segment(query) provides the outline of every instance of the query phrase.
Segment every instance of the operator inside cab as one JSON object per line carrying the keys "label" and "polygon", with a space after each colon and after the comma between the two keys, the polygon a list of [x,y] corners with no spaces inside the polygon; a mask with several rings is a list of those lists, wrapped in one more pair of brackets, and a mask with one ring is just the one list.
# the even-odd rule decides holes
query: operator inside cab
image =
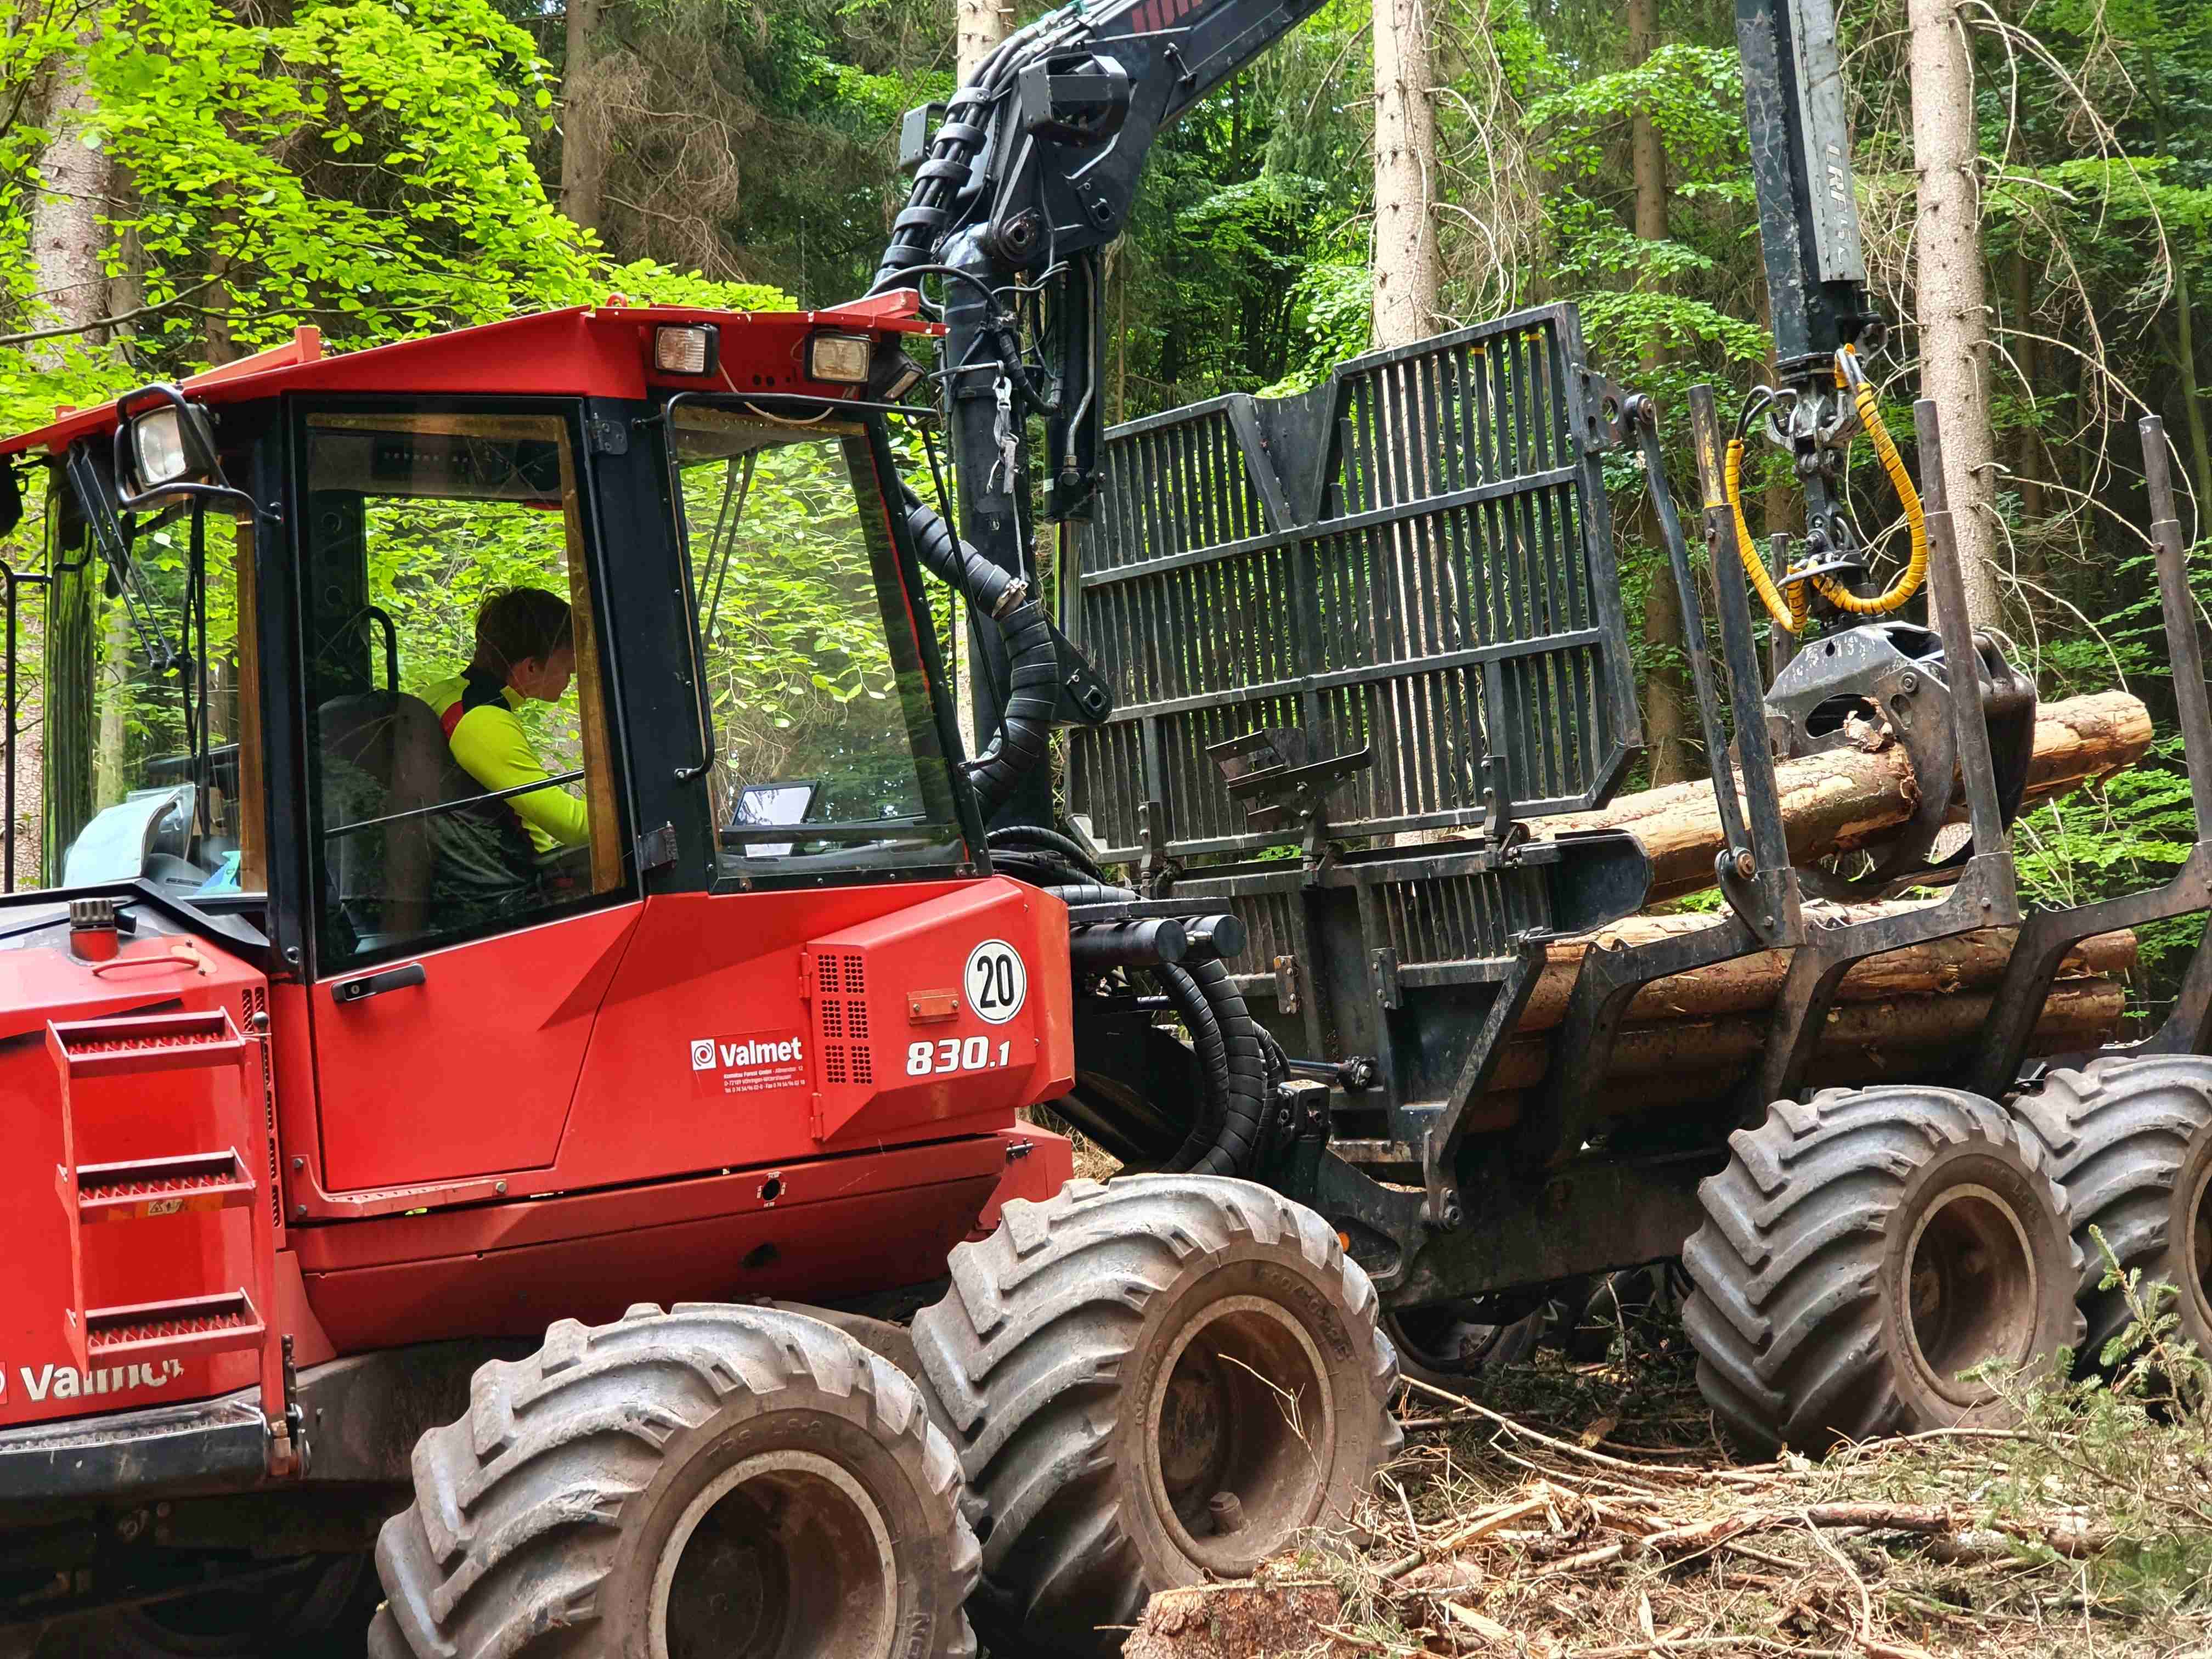
{"label": "operator inside cab", "polygon": [[[517,587],[497,593],[483,605],[476,620],[473,656],[463,672],[426,688],[421,696],[440,720],[455,763],[485,791],[501,791],[552,778],[517,712],[527,700],[557,703],[571,685],[576,665],[569,605],[542,587]],[[550,787],[485,804],[478,820],[497,831],[493,856],[501,871],[477,870],[476,899],[493,902],[556,884],[562,854],[588,843],[587,804],[557,786]],[[441,848],[441,877],[454,849]]]}

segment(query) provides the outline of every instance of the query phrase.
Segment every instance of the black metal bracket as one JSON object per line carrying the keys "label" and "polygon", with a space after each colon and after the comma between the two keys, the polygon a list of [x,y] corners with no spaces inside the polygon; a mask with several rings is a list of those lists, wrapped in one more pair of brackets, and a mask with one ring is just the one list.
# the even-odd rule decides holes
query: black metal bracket
{"label": "black metal bracket", "polygon": [[[1817,931],[1796,948],[1776,1005],[1769,1036],[1740,1105],[1747,1121],[1777,1099],[1790,1097],[1802,1086],[1837,988],[1851,965],[1867,957],[1987,926],[2014,926],[2021,919],[2015,872],[2000,806],[1990,734],[1984,714],[1981,675],[1956,675],[1950,698],[1953,738],[1974,848],[1952,892],[1942,902],[1905,913]],[[1944,489],[1940,431],[1933,401],[1923,399],[1915,406],[1925,495],[1932,608],[1948,661],[1975,660],[1963,581]]]}
{"label": "black metal bracket", "polygon": [[1115,698],[1111,689],[1084,653],[1055,624],[1046,619],[1058,654],[1058,678],[1055,708],[1052,718],[1054,725],[1099,725],[1107,720],[1114,710]]}
{"label": "black metal bracket", "polygon": [[[2212,908],[2212,692],[2209,694],[2162,419],[2143,416],[2140,423],[2165,631],[2198,839],[2183,866],[2160,887],[2065,909],[2036,911],[2024,918],[1980,1042],[1961,1079],[1966,1086],[1996,1098],[2013,1088],[2039,1017],[2065,956],[2076,943],[2098,933]],[[2158,1031],[2136,1043],[2107,1045],[2105,1055],[2201,1052],[2212,1042],[2212,951],[2201,940],[2169,1015]]]}
{"label": "black metal bracket", "polygon": [[1465,1115],[1470,1102],[1485,1089],[1498,1066],[1546,963],[1547,933],[1531,931],[1513,936],[1514,956],[1497,988],[1440,1112],[1424,1134],[1422,1151],[1426,1200],[1425,1213],[1428,1224],[1448,1231],[1458,1228],[1464,1218],[1457,1189],[1459,1154],[1465,1139]]}
{"label": "black metal bracket", "polygon": [[1374,763],[1373,750],[1368,746],[1349,754],[1310,759],[1307,736],[1296,727],[1268,727],[1206,746],[1206,752],[1222,773],[1231,799],[1243,805],[1249,827],[1267,832],[1297,823],[1309,832],[1326,823],[1328,797],[1337,787]]}
{"label": "black metal bracket", "polygon": [[665,823],[641,834],[636,839],[635,850],[637,866],[641,874],[673,865],[678,861],[679,851],[677,835],[672,823]]}

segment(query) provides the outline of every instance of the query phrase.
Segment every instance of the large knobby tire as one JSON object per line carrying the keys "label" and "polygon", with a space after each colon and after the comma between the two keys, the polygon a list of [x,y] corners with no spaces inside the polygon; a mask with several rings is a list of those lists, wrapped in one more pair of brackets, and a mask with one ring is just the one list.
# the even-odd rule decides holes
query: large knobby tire
{"label": "large knobby tire", "polygon": [[370,1632],[371,1659],[958,1659],[975,1651],[963,1606],[976,1579],[977,1545],[959,1511],[960,1470],[911,1381],[842,1332],[815,1320],[769,1308],[636,1307],[614,1325],[555,1324],[538,1355],[477,1373],[466,1419],[426,1433],[414,1451],[415,1504],[385,1526],[376,1555],[388,1600]]}
{"label": "large knobby tire", "polygon": [[1243,1574],[1308,1527],[1345,1528],[1376,1468],[1401,1437],[1387,1408],[1396,1376],[1395,1355],[1376,1328],[1376,1294],[1325,1220],[1277,1193],[1239,1180],[1149,1175],[1070,1184],[1046,1202],[1010,1202],[994,1235],[952,1252],[951,1292],[915,1320],[915,1340],[936,1403],[954,1437],[980,1517],[985,1585],[972,1606],[993,1653],[1114,1653],[1153,1590]]}
{"label": "large knobby tire", "polygon": [[1994,1359],[2033,1376],[2059,1349],[2078,1344],[2083,1323],[2074,1300],[2081,1273],[2062,1194],[2039,1146],[1992,1102],[1960,1091],[1895,1086],[1824,1091],[1809,1103],[1777,1103],[1758,1128],[1735,1132],[1729,1165],[1699,1188],[1709,1220],[1689,1241],[1682,1258],[1696,1287],[1683,1311],[1703,1394],[1722,1423],[1749,1448],[1823,1453],[1838,1441],[2009,1419],[2010,1407],[1996,1388],[1960,1375]]}
{"label": "large knobby tire", "polygon": [[2199,1354],[2212,1354],[2212,1058],[2180,1054],[2098,1062],[2084,1072],[2058,1071],[2014,1102],[2015,1113],[2041,1142],[2071,1206],[2075,1240],[2085,1257],[2081,1302],[2087,1321],[2084,1361],[2095,1364],[2105,1344],[2124,1334],[2130,1315],[2123,1290],[2100,1288],[2108,1266],[2089,1231],[2097,1228],[2123,1269],[2140,1269],[2145,1284],[2163,1280],[2179,1293],[2166,1307],[2179,1320],[2177,1334],[2196,1344]]}

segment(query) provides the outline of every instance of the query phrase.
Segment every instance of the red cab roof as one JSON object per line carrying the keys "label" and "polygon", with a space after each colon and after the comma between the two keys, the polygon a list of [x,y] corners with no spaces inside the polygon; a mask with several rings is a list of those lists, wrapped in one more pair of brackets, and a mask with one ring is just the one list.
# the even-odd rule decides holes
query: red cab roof
{"label": "red cab roof", "polygon": [[[301,328],[289,343],[193,377],[183,384],[196,400],[220,405],[294,392],[502,396],[555,395],[642,398],[652,389],[819,395],[849,399],[862,395],[856,386],[812,381],[805,374],[805,339],[823,329],[883,337],[941,333],[941,325],[922,320],[915,291],[902,289],[851,304],[815,312],[736,313],[690,307],[634,306],[617,296],[605,305],[550,311],[331,356],[322,356],[319,331]],[[669,375],[653,368],[653,330],[667,324],[713,324],[720,328],[720,368],[710,376]],[[112,429],[112,404],[63,412],[45,427],[0,441],[0,455],[61,450],[78,436]]]}

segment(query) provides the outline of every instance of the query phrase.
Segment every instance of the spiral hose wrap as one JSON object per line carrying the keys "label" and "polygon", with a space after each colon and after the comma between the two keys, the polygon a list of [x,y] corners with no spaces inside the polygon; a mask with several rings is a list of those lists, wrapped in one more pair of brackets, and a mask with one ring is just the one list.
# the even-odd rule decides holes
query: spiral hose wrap
{"label": "spiral hose wrap", "polygon": [[907,520],[921,564],[996,623],[1006,644],[1010,665],[1008,690],[999,729],[979,755],[966,764],[965,775],[982,816],[988,818],[1009,799],[1019,782],[1048,753],[1051,720],[1057,707],[1058,648],[1043,611],[1021,578],[993,564],[955,535],[944,519],[908,492]]}

